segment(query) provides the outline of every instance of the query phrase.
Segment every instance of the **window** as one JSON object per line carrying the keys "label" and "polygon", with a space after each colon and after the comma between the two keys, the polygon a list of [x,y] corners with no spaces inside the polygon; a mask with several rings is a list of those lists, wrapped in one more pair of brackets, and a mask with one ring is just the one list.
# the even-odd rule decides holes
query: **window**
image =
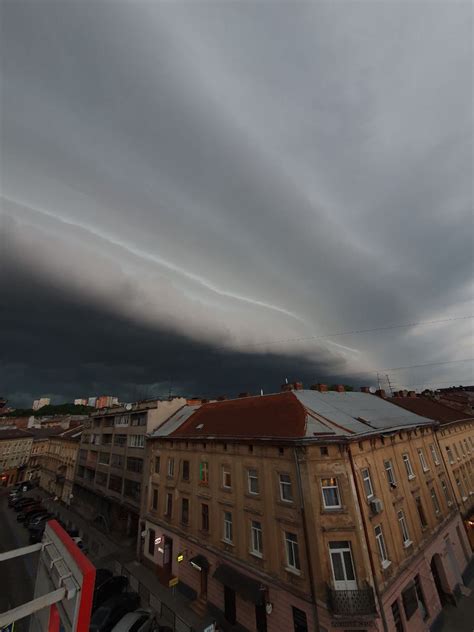
{"label": "window", "polygon": [[232,514],[233,513],[225,511],[224,514],[224,532],[223,539],[227,542],[232,543],[233,539],[232,515]]}
{"label": "window", "polygon": [[415,575],[414,581],[415,589],[419,607],[422,614],[423,620],[429,619],[429,613],[427,609],[426,602],[423,591],[421,581],[420,575]]}
{"label": "window", "polygon": [[249,469],[247,470],[248,478],[248,492],[251,494],[258,494],[259,492],[259,488],[258,473],[256,469]]}
{"label": "window", "polygon": [[151,507],[153,511],[157,511],[158,507],[158,488],[157,490],[156,488],[152,490],[152,500]]}
{"label": "window", "polygon": [[411,618],[418,608],[418,600],[414,583],[410,583],[401,593],[405,614],[408,621]]}
{"label": "window", "polygon": [[404,628],[403,623],[401,616],[398,600],[396,600],[396,601],[392,603],[391,608],[393,618],[395,626],[395,631],[398,632],[404,632]]}
{"label": "window", "polygon": [[155,473],[158,474],[160,473],[160,456],[156,456],[155,459]]}
{"label": "window", "polygon": [[466,456],[466,454],[464,446],[462,441],[459,441],[459,443],[461,450],[463,454],[463,456]]}
{"label": "window", "polygon": [[139,435],[129,435],[129,447],[134,448],[144,448],[145,444],[145,437],[144,433]]}
{"label": "window", "polygon": [[337,478],[333,477],[334,478],[326,478],[321,480],[321,484],[323,496],[324,507],[327,509],[340,508],[341,504],[338,486]]}
{"label": "window", "polygon": [[115,417],[114,424],[116,426],[128,426],[130,417],[129,415],[118,415],[120,416]]}
{"label": "window", "polygon": [[293,533],[289,532],[285,532],[285,542],[287,561],[287,566],[292,569],[300,571],[300,563],[298,546],[297,535]]}
{"label": "window", "polygon": [[431,488],[430,493],[433,505],[434,510],[436,515],[439,515],[441,511],[438,499],[436,492],[434,488]]}
{"label": "window", "polygon": [[137,473],[141,473],[143,469],[143,459],[141,459],[133,457],[127,457],[127,463],[126,467],[128,471],[134,472]]}
{"label": "window", "polygon": [[186,525],[188,524],[189,520],[189,499],[187,498],[183,498],[182,500],[181,513],[181,522]]}
{"label": "window", "polygon": [[390,563],[388,556],[381,525],[377,525],[374,530],[377,544],[381,561],[384,568],[388,567]]}
{"label": "window", "polygon": [[113,442],[115,446],[117,446],[122,447],[126,445],[127,437],[127,435],[123,434],[115,434],[114,437]]}
{"label": "window", "polygon": [[410,480],[414,478],[415,478],[415,474],[414,474],[409,456],[406,452],[402,456],[403,461],[405,466],[409,481]]}
{"label": "window", "polygon": [[202,504],[201,507],[201,527],[203,531],[208,532],[209,530],[209,506],[206,504]]}
{"label": "window", "polygon": [[208,462],[204,461],[201,461],[200,464],[199,477],[200,483],[204,485],[208,485],[209,483],[209,469]]}
{"label": "window", "polygon": [[124,459],[123,455],[116,454],[112,453],[111,456],[111,466],[115,468],[123,468],[124,464]]}
{"label": "window", "polygon": [[365,492],[367,499],[369,499],[374,496],[374,493],[369,471],[368,467],[361,470],[361,471],[363,482]]}
{"label": "window", "polygon": [[109,480],[108,488],[113,491],[120,493],[122,492],[122,478],[111,474]]}
{"label": "window", "polygon": [[165,512],[165,516],[170,517],[172,516],[173,498],[173,497],[172,493],[167,493],[166,496]]}
{"label": "window", "polygon": [[421,500],[422,499],[418,496],[416,497],[415,498],[415,502],[417,509],[420,521],[422,528],[424,528],[428,525],[426,517]]}
{"label": "window", "polygon": [[450,464],[454,464],[455,462],[455,461],[451,448],[448,446],[446,446],[446,450],[448,458],[448,460]]}
{"label": "window", "polygon": [[453,443],[453,445],[454,451],[459,462],[460,459],[461,461],[461,457],[457,446],[456,443]]}
{"label": "window", "polygon": [[102,437],[102,445],[106,446],[111,445],[112,445],[112,441],[113,435],[111,434],[103,434]]}
{"label": "window", "polygon": [[449,507],[452,503],[452,501],[450,492],[446,482],[443,478],[440,478],[440,481],[441,485],[446,501]]}
{"label": "window", "polygon": [[411,543],[405,517],[403,510],[397,512],[397,517],[399,522],[403,545],[406,547],[410,545]]}
{"label": "window", "polygon": [[107,482],[107,475],[105,472],[97,471],[96,473],[95,480],[96,484],[100,486],[105,486]]}
{"label": "window", "polygon": [[328,448],[326,446],[322,446],[320,449],[321,456],[327,456],[328,454]]}
{"label": "window", "polygon": [[187,481],[191,480],[190,479],[190,462],[187,460],[183,460],[182,475],[182,480]]}
{"label": "window", "polygon": [[251,520],[251,552],[255,555],[261,557],[263,553],[263,548],[262,527],[260,522]]}
{"label": "window", "polygon": [[384,465],[387,477],[388,482],[391,487],[396,487],[396,482],[392,461],[390,460],[384,460]]}
{"label": "window", "polygon": [[131,426],[145,426],[146,424],[146,415],[145,413],[141,413],[137,415],[133,415],[131,419]]}
{"label": "window", "polygon": [[288,474],[280,474],[279,477],[280,494],[281,500],[288,502],[292,502],[293,500],[291,479]]}
{"label": "window", "polygon": [[124,495],[136,501],[140,501],[140,491],[141,487],[140,482],[134,481],[125,478],[124,485]]}
{"label": "window", "polygon": [[467,439],[462,440],[464,441],[465,448],[467,453],[469,454],[471,453],[468,442],[467,443]]}
{"label": "window", "polygon": [[435,465],[439,465],[440,463],[439,456],[434,444],[430,444],[430,449],[433,461]]}
{"label": "window", "polygon": [[231,472],[229,467],[227,466],[223,466],[222,471],[222,484],[224,488],[229,489],[231,488]]}
{"label": "window", "polygon": [[100,452],[98,461],[100,465],[101,464],[108,465],[110,461],[110,454],[105,452]]}
{"label": "window", "polygon": [[171,478],[174,477],[174,472],[175,462],[173,457],[168,457],[167,464],[167,476]]}
{"label": "window", "polygon": [[303,611],[293,606],[292,608],[293,620],[294,632],[308,632],[308,627],[306,613]]}
{"label": "window", "polygon": [[423,472],[425,472],[429,470],[429,468],[426,461],[425,456],[422,449],[418,449],[418,453],[421,465],[422,465]]}
{"label": "window", "polygon": [[156,535],[154,530],[153,529],[149,529],[148,534],[149,539],[148,542],[148,551],[149,555],[154,556],[155,550],[155,539]]}
{"label": "window", "polygon": [[[84,461],[86,460],[88,451],[85,449],[80,449],[79,452],[79,459],[80,461]],[[6,452],[6,450],[3,451]]]}

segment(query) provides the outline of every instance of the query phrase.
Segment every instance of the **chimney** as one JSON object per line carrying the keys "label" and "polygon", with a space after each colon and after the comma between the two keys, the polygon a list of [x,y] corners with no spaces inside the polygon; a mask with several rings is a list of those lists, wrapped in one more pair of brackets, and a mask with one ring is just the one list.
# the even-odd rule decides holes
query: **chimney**
{"label": "chimney", "polygon": [[416,392],[414,391],[408,391],[408,395],[406,395],[410,398],[416,398]]}
{"label": "chimney", "polygon": [[222,395],[217,397],[217,401],[224,401],[228,399],[226,395]]}
{"label": "chimney", "polygon": [[243,392],[239,393],[238,397],[240,398],[249,397],[250,395],[250,393],[248,392]]}
{"label": "chimney", "polygon": [[361,388],[360,386],[360,392],[365,393],[370,393],[370,388],[366,386],[362,386]]}
{"label": "chimney", "polygon": [[298,381],[299,382],[294,382],[293,385],[294,390],[303,390],[303,383]]}
{"label": "chimney", "polygon": [[288,383],[286,383],[281,385],[281,391],[283,392],[285,391],[289,391],[293,390],[293,385]]}
{"label": "chimney", "polygon": [[328,385],[326,384],[317,383],[310,386],[311,390],[315,390],[321,392],[327,392],[328,390]]}
{"label": "chimney", "polygon": [[341,384],[335,386],[337,387],[335,388],[336,392],[342,393],[340,392],[345,392],[345,388],[344,385],[339,385]]}
{"label": "chimney", "polygon": [[379,389],[376,391],[376,395],[382,398],[386,398],[386,393],[384,389]]}

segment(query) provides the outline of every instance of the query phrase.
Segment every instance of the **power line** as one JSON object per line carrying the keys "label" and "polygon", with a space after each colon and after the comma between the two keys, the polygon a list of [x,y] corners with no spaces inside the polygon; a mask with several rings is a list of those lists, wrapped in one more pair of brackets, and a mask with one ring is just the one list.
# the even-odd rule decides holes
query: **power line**
{"label": "power line", "polygon": [[[251,343],[239,345],[239,349],[242,348],[263,346],[294,342],[298,342],[350,335],[354,335],[406,328],[436,324],[462,320],[473,319],[474,315],[463,316],[427,321],[420,321],[416,322],[383,326],[367,329],[363,329],[337,332],[333,333],[302,337],[275,340],[266,342]],[[214,348],[217,350],[229,349],[223,346]]]}

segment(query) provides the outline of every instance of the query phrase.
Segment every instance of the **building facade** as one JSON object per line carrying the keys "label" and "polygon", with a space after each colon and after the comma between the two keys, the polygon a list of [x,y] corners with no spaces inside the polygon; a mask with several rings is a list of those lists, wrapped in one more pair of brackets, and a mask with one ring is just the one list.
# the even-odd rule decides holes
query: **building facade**
{"label": "building facade", "polygon": [[174,398],[170,400],[154,400],[105,409],[93,414],[85,424],[79,447],[73,492],[75,505],[83,515],[94,521],[106,531],[116,533],[119,538],[131,537],[134,541],[138,528],[144,462],[146,435],[155,429],[172,414],[187,402],[182,398]]}
{"label": "building facade", "polygon": [[45,490],[66,504],[70,504],[73,497],[73,484],[80,439],[82,432],[82,425],[59,433],[55,436],[50,436],[47,443],[47,448],[42,454],[40,462],[40,478],[39,485]]}
{"label": "building facade", "polygon": [[27,432],[16,429],[0,429],[0,482],[4,488],[25,480],[27,466],[33,442],[33,436]]}
{"label": "building facade", "polygon": [[193,598],[196,611],[210,610],[215,616],[257,632],[288,630],[386,630],[407,631],[429,630],[443,609],[443,603],[457,599],[463,584],[462,575],[471,559],[471,552],[453,496],[449,476],[436,444],[436,422],[400,409],[382,398],[365,393],[326,392],[322,384],[319,391],[305,390],[205,404],[198,409],[186,406],[150,436],[148,483],[143,495],[141,539],[142,560],[165,582],[177,577],[182,591]]}

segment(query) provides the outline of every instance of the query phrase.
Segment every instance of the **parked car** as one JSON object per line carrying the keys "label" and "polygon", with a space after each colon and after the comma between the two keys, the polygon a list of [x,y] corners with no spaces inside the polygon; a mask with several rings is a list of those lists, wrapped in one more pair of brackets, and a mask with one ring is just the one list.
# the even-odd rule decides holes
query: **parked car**
{"label": "parked car", "polygon": [[89,629],[89,632],[110,632],[116,624],[124,615],[137,609],[139,605],[139,598],[138,594],[134,592],[122,593],[114,596],[107,600],[99,607],[95,611],[92,616]]}
{"label": "parked car", "polygon": [[22,498],[15,500],[12,504],[14,510],[19,512],[21,508],[26,506],[32,504],[38,503],[38,500],[33,498],[27,497],[29,498],[22,497]]}
{"label": "parked car", "polygon": [[31,527],[36,525],[43,521],[51,519],[52,515],[43,509],[40,513],[30,516],[28,516],[26,520],[24,522],[24,527],[25,525],[28,529]]}
{"label": "parked car", "polygon": [[41,541],[45,530],[46,522],[47,521],[40,523],[33,528],[32,527],[29,531],[29,539],[30,543],[36,543]]}
{"label": "parked car", "polygon": [[24,522],[26,518],[30,515],[44,511],[43,505],[36,504],[32,504],[22,508],[18,513],[17,518],[17,522]]}
{"label": "parked car", "polygon": [[124,576],[113,576],[103,582],[101,586],[96,586],[94,593],[93,599],[92,612],[107,600],[125,591],[128,586],[128,578]]}
{"label": "parked car", "polygon": [[75,536],[77,537],[72,537],[72,539],[78,548],[85,554],[89,553],[88,552],[88,550],[81,537]]}
{"label": "parked car", "polygon": [[97,570],[96,568],[95,585],[95,590],[96,590],[112,577],[113,577],[113,573],[109,569],[103,568],[98,568]]}
{"label": "parked car", "polygon": [[151,610],[139,609],[128,613],[113,627],[112,632],[151,632],[153,628],[155,615]]}

